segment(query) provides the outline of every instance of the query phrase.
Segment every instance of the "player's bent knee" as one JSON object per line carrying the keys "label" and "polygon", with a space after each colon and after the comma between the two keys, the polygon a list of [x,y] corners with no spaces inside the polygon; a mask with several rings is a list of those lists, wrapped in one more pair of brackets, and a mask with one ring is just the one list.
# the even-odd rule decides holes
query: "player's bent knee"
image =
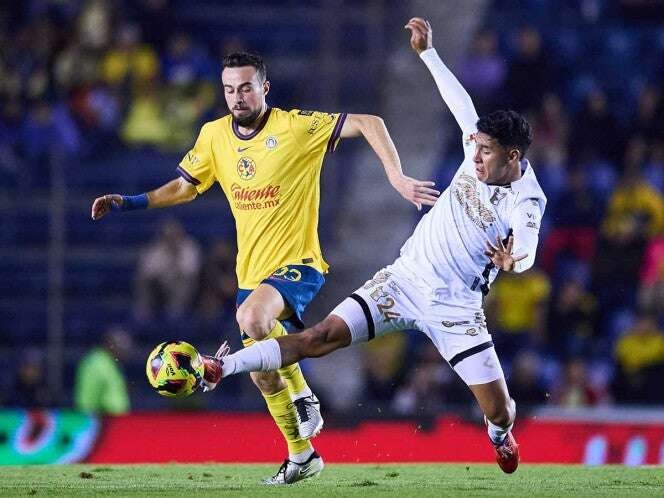
{"label": "player's bent knee", "polygon": [[259,340],[263,339],[270,332],[272,317],[267,316],[262,310],[254,306],[240,306],[236,313],[236,319],[241,330],[251,337],[252,339]]}

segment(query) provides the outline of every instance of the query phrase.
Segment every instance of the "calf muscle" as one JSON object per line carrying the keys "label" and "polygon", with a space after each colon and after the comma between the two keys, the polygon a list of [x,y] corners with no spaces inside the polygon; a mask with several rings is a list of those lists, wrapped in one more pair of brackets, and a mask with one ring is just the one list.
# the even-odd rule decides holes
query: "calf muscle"
{"label": "calf muscle", "polygon": [[282,366],[286,366],[297,362],[305,358],[314,358],[326,355],[338,349],[350,345],[351,341],[351,334],[345,322],[341,318],[331,315],[311,328],[307,329],[302,332],[288,335],[277,338],[280,347],[282,359]]}

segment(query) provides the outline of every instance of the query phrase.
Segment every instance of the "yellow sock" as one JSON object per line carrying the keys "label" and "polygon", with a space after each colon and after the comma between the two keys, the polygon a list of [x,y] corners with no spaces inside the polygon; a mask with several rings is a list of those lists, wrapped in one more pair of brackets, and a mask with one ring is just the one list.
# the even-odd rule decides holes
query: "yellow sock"
{"label": "yellow sock", "polygon": [[[278,372],[288,386],[288,391],[292,394],[297,394],[308,388],[308,386],[299,366],[296,362],[295,364],[280,368]],[[275,325],[265,338],[266,339],[276,338],[287,334],[287,332],[279,320],[275,320]],[[243,344],[246,348],[256,341],[250,338],[243,339]]]}
{"label": "yellow sock", "polygon": [[304,440],[299,437],[296,414],[288,389],[286,388],[274,394],[263,394],[267,404],[269,411],[275,422],[281,431],[287,443],[289,454],[297,454],[314,447],[308,440]]}

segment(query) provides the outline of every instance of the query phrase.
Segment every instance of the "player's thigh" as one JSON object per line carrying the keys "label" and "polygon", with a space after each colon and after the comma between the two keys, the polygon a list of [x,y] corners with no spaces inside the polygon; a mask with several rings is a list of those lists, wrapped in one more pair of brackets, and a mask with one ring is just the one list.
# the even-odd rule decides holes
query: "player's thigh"
{"label": "player's thigh", "polygon": [[427,321],[426,332],[436,346],[443,357],[468,386],[487,384],[505,377],[499,360],[496,353],[492,339],[483,322],[483,315],[478,318],[474,314],[467,317],[457,318],[437,322]]}
{"label": "player's thigh", "polygon": [[258,328],[262,329],[269,327],[269,323],[283,314],[287,307],[287,305],[284,299],[277,289],[267,284],[259,284],[247,297],[238,308],[237,313],[237,319],[242,329],[251,329]]}
{"label": "player's thigh", "polygon": [[352,343],[369,341],[376,337],[398,330],[416,329],[418,312],[416,302],[422,298],[409,282],[398,275],[388,267],[376,273],[374,277],[353,293],[334,309],[330,314],[339,317],[346,323],[351,335]]}

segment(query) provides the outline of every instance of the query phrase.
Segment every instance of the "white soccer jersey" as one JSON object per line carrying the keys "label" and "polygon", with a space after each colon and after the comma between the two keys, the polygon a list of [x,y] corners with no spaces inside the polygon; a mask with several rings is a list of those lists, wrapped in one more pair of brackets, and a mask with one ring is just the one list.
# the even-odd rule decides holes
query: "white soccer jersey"
{"label": "white soccer jersey", "polygon": [[531,267],[534,262],[540,224],[546,203],[546,198],[528,161],[522,161],[522,178],[506,186],[487,185],[476,178],[474,162],[476,124],[478,117],[470,98],[461,85],[443,63],[434,49],[422,52],[421,57],[433,75],[442,96],[462,129],[465,158],[450,184],[442,194],[431,211],[422,218],[412,235],[401,249],[401,257],[395,262],[395,266],[405,269],[414,281],[421,283],[431,291],[432,304],[441,304],[448,316],[467,316],[469,310],[476,310],[481,307],[482,299],[498,272],[484,253],[487,240],[495,245],[497,236],[504,240],[512,233],[514,240],[513,255],[529,254],[527,258],[516,263],[515,271],[522,272]]}

